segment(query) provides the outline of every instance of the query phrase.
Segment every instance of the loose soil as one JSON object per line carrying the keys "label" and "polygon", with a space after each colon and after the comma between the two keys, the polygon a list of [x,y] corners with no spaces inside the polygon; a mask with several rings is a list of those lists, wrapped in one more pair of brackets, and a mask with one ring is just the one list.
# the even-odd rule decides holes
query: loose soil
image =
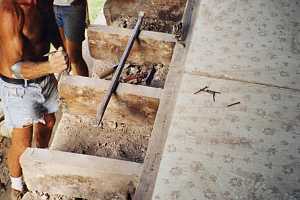
{"label": "loose soil", "polygon": [[119,124],[116,122],[105,122],[102,127],[94,127],[94,119],[86,116],[81,116],[64,113],[56,132],[56,136],[51,146],[51,149],[63,151],[83,154],[96,156],[130,161],[142,163],[144,160],[150,136],[151,130],[138,129],[136,130],[130,129],[124,124]]}
{"label": "loose soil", "polygon": [[6,164],[7,156],[7,152],[10,145],[10,139],[6,138],[0,136],[0,199],[3,200],[9,200],[8,198],[10,182],[8,169]]}

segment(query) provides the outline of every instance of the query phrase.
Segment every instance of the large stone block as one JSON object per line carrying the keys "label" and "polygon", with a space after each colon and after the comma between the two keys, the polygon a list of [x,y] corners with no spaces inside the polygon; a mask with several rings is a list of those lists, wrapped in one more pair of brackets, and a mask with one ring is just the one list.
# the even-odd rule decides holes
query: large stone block
{"label": "large stone block", "polygon": [[129,189],[137,185],[141,171],[141,164],[130,162],[77,154],[64,152],[29,148],[25,151],[20,160],[26,184],[28,188],[32,191],[46,192],[50,194],[60,194],[72,197],[76,197],[90,199],[110,199],[117,196],[120,199],[126,199]]}

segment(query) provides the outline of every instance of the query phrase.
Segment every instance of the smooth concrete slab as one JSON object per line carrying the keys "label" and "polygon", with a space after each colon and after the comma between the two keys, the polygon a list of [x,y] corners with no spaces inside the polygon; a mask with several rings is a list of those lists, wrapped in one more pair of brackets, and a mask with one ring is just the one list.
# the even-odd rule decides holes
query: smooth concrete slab
{"label": "smooth concrete slab", "polygon": [[231,79],[297,89],[300,90],[300,6],[299,1],[295,0],[286,1],[284,0],[254,0],[250,1],[240,0],[229,0],[225,1],[213,0],[202,0],[200,8],[198,12],[197,22],[193,32],[193,42],[191,46],[186,65],[186,72],[196,74],[227,79]]}
{"label": "smooth concrete slab", "polygon": [[[202,77],[190,75],[185,75],[181,86],[163,155],[154,192],[153,199],[291,199],[295,198],[299,195],[300,181],[299,149],[300,117],[300,93],[292,90],[282,89],[232,81]],[[221,93],[216,95],[214,103],[212,95],[205,92],[193,93],[206,86]],[[241,103],[231,107],[227,106],[238,102]]]}
{"label": "smooth concrete slab", "polygon": [[113,197],[117,197],[120,199],[126,199],[130,188],[137,185],[141,170],[141,164],[130,162],[97,157],[71,153],[50,150],[34,149],[28,148],[20,159],[24,177],[27,187],[32,191],[45,192],[51,194],[59,194],[74,197],[90,199],[110,199]]}
{"label": "smooth concrete slab", "polygon": [[[183,78],[175,102],[175,109],[171,119],[171,123],[161,161],[152,199],[158,200],[171,199],[184,200],[188,199],[199,200],[247,199],[282,200],[299,199],[300,177],[299,153],[300,115],[300,92],[298,39],[299,31],[299,2],[295,0],[290,1],[232,0],[225,1],[213,0],[202,0],[198,12],[192,34],[191,45],[188,49]],[[207,86],[209,91],[204,92],[194,93]],[[215,102],[211,91],[221,92],[215,95]]]}

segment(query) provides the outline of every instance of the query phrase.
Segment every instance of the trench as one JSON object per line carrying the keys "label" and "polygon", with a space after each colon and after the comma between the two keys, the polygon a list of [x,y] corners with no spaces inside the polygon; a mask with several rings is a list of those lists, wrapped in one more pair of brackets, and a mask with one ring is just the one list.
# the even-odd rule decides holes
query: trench
{"label": "trench", "polygon": [[[130,116],[106,118],[100,126],[95,126],[95,118],[89,115],[71,112],[63,108],[50,148],[50,150],[60,151],[93,156],[128,161],[143,164],[147,153],[149,142],[151,140],[153,127],[156,121],[156,119],[145,121],[145,125],[139,122],[127,123],[124,119]],[[153,88],[159,90],[163,93],[164,88],[170,68],[170,66],[156,63],[154,59],[153,63],[136,64],[132,63],[126,65],[121,75],[120,82],[123,83],[133,85],[137,87],[142,86],[145,91],[149,88]],[[147,17],[143,24],[143,30],[166,33],[170,34],[174,25],[181,19],[178,13],[183,12],[184,4],[182,8],[172,7],[174,16],[170,18],[165,18],[169,10],[164,10],[159,14],[155,12],[156,18]],[[132,28],[136,20],[135,14],[127,15],[125,11],[125,15],[112,18],[108,20],[110,26],[122,28]],[[94,60],[91,76],[92,79],[101,79],[100,76],[107,66],[112,66],[117,63],[98,60]],[[80,88],[71,88],[75,91],[79,91],[84,98],[90,98],[96,91],[87,90]],[[115,101],[126,107],[130,101],[114,96]],[[137,119],[139,116],[139,111],[133,106],[129,108],[129,115],[134,115]],[[116,194],[116,199],[124,199],[124,196]],[[103,80],[110,81],[113,76],[108,76]],[[132,194],[125,198],[128,199],[134,198]],[[157,116],[158,103],[154,119]],[[94,105],[86,105],[88,110],[88,106],[96,106]],[[140,106],[144,106],[141,102]]]}
{"label": "trench", "polygon": [[[82,115],[76,115],[64,113],[57,131],[60,139],[54,140],[51,148],[57,150],[83,154],[96,156],[123,160],[141,163],[143,163],[146,155],[149,141],[151,137],[154,120],[150,128],[139,128],[114,120],[105,121],[101,128],[93,126],[94,118]],[[166,81],[170,66],[157,63],[151,63],[142,65],[132,64],[127,64],[122,73],[120,80],[121,83],[125,83],[163,89]],[[155,18],[151,17],[146,18],[143,23],[142,30],[155,31],[155,32],[172,33],[172,27],[180,20],[180,16],[172,19],[163,19],[161,15]],[[109,16],[116,16],[112,18],[108,18],[108,22],[110,26],[122,28],[133,28],[137,19],[132,13],[128,14],[129,11],[124,11],[125,15],[116,15],[117,9],[111,0],[110,9],[112,10]],[[114,64],[105,62],[107,61],[94,60],[94,67],[91,74],[91,78],[99,78],[105,67],[101,68],[96,66],[111,66]],[[108,76],[104,80],[110,80],[113,76]],[[120,5],[125,3],[118,2]]]}

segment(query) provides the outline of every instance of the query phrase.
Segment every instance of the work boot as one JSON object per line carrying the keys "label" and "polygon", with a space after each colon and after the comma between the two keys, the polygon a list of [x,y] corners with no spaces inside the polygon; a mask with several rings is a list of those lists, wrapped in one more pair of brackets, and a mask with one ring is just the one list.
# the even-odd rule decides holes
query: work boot
{"label": "work boot", "polygon": [[11,190],[11,200],[21,200],[25,193],[26,192],[22,191],[24,192],[16,190],[12,189]]}

